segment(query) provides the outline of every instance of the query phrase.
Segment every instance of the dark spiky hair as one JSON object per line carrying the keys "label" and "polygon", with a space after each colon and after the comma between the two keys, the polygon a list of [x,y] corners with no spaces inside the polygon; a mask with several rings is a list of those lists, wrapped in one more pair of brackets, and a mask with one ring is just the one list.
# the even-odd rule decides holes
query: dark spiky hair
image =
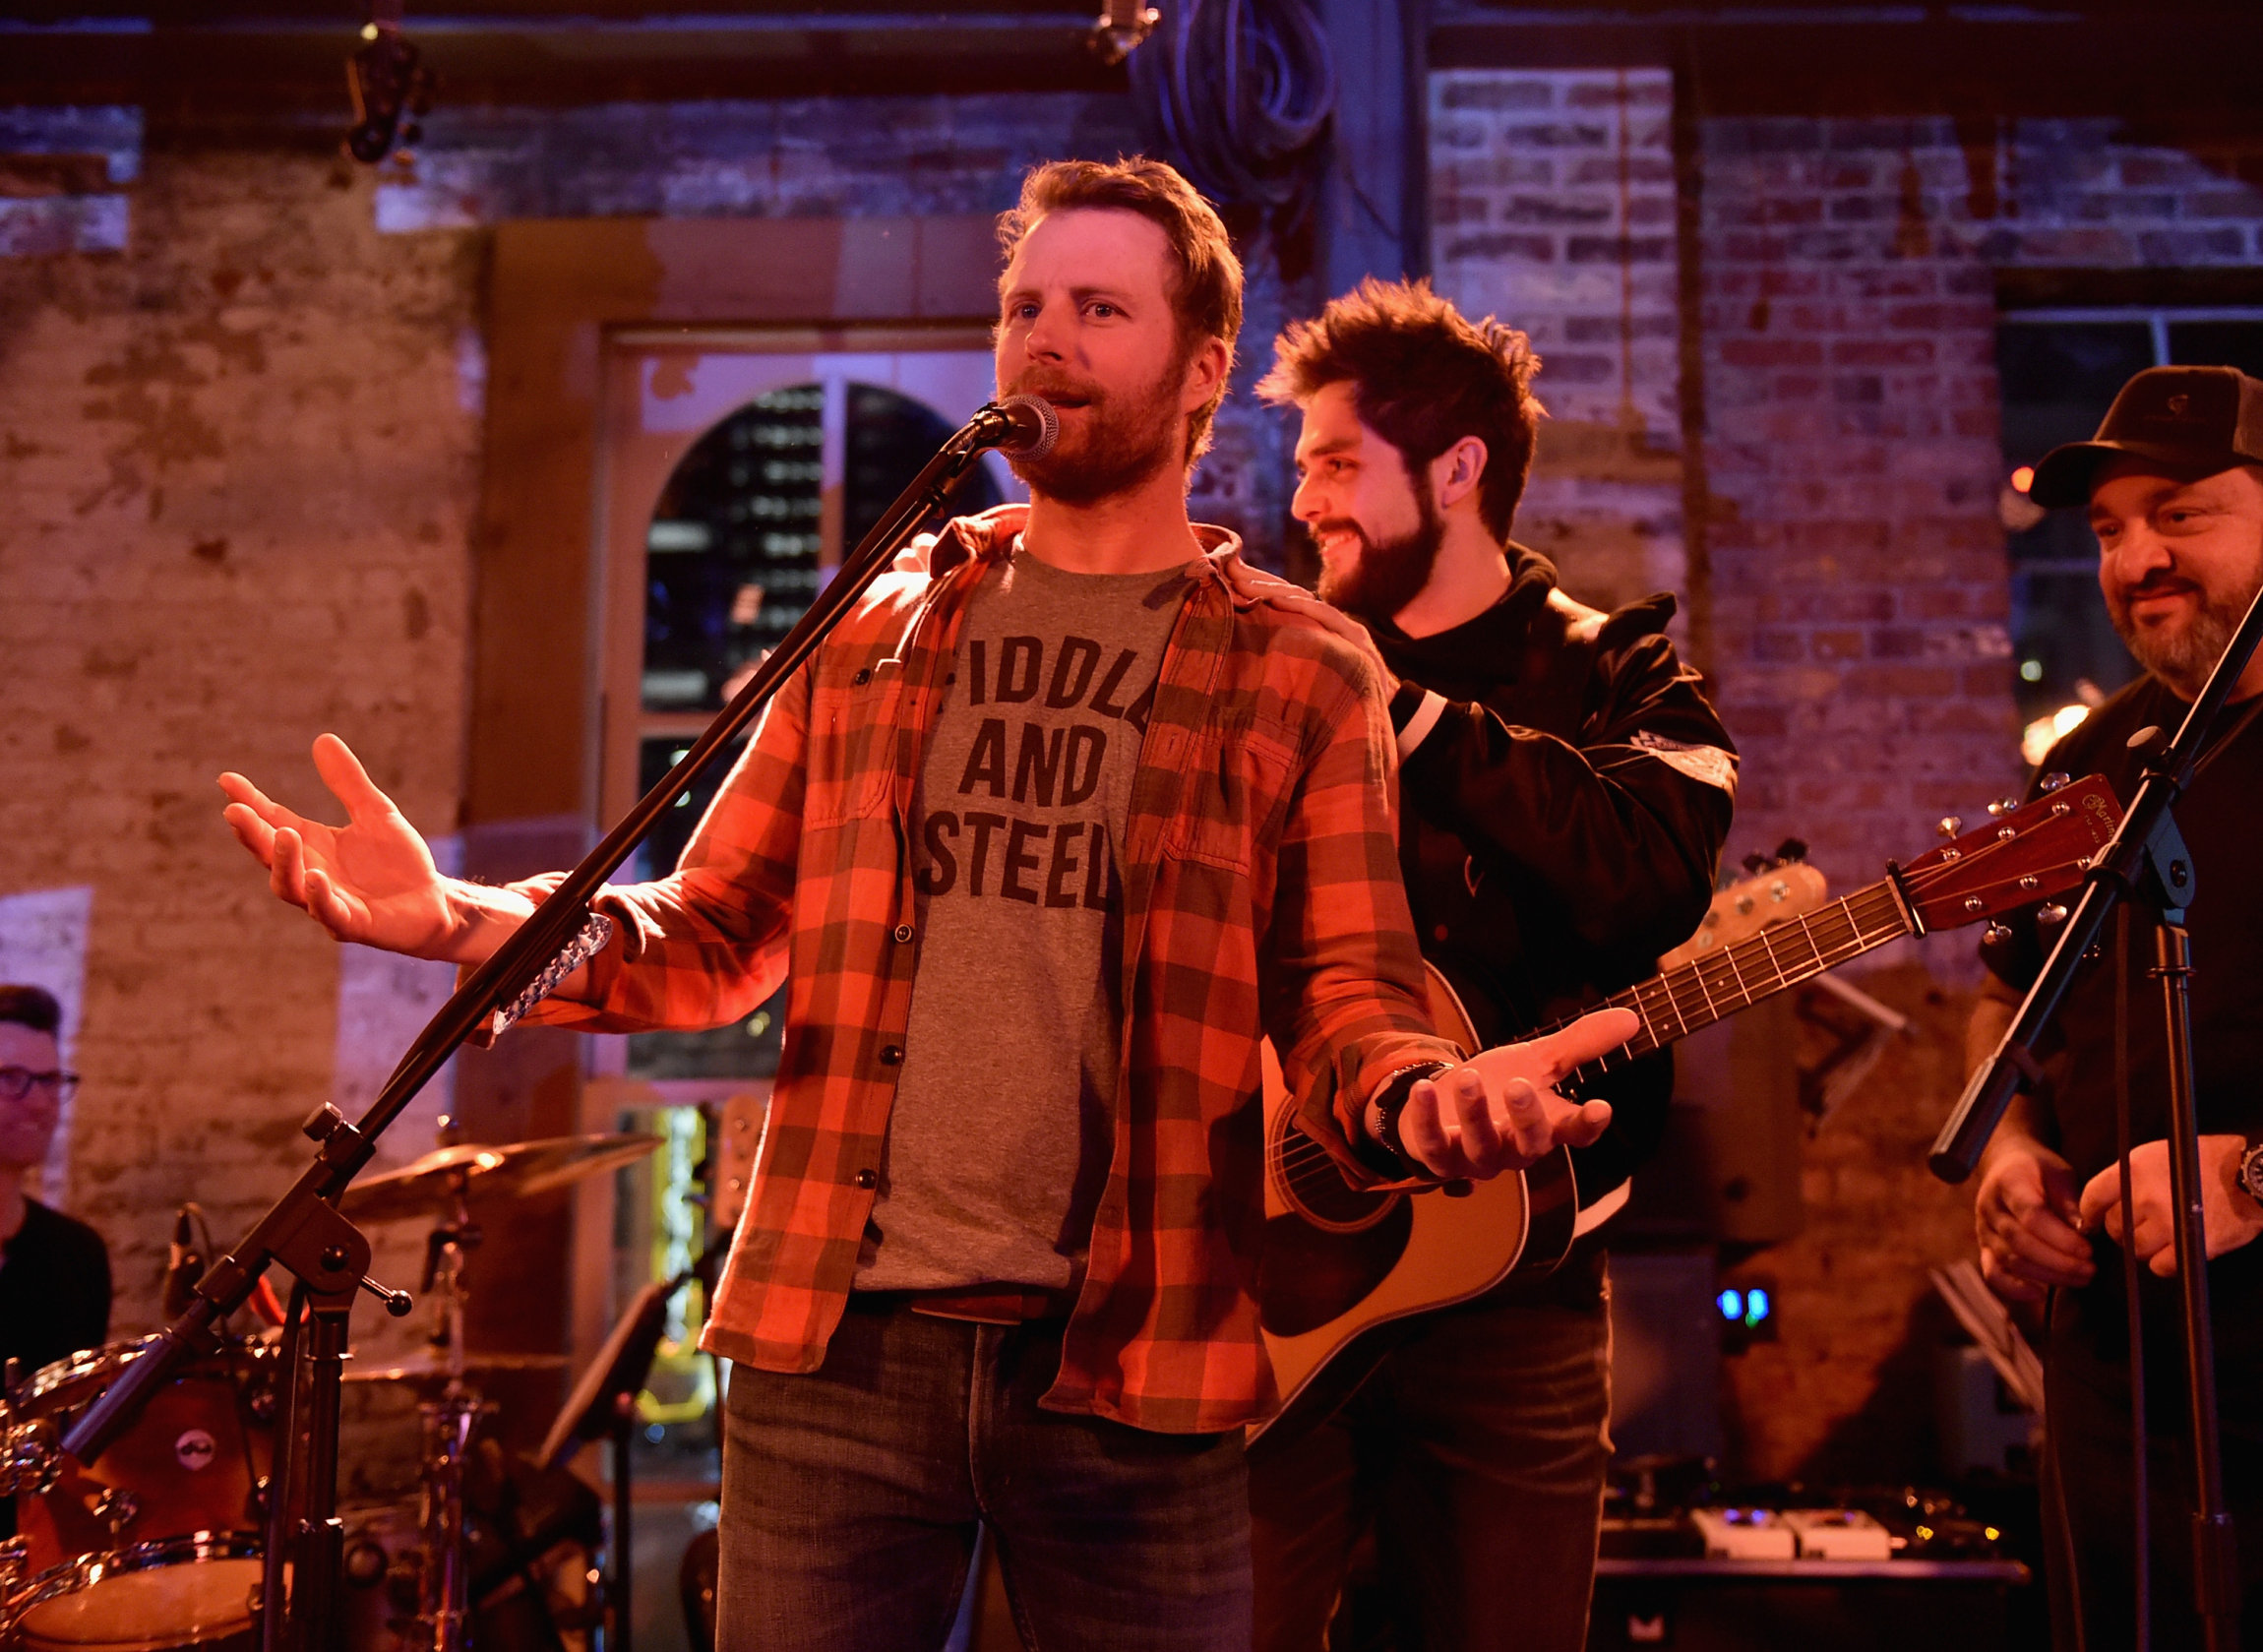
{"label": "dark spiky hair", "polygon": [[1479,512],[1490,533],[1505,540],[1531,466],[1541,406],[1530,385],[1541,364],[1524,334],[1490,317],[1474,324],[1425,280],[1385,282],[1370,277],[1310,321],[1292,323],[1275,342],[1275,364],[1256,388],[1271,404],[1304,404],[1329,384],[1349,383],[1359,419],[1397,449],[1412,479],[1456,442],[1472,435],[1485,443],[1488,456],[1479,487]]}

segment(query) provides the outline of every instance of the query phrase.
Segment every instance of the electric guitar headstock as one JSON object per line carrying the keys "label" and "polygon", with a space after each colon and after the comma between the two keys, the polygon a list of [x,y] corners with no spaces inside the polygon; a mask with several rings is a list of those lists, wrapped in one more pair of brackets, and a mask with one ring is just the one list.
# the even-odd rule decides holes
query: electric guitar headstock
{"label": "electric guitar headstock", "polygon": [[2045,777],[2045,794],[2023,807],[2010,798],[1988,805],[1989,824],[1966,832],[1957,817],[1943,819],[1939,830],[1950,841],[1893,870],[1894,882],[1925,930],[1945,930],[1992,919],[2040,901],[2049,902],[2037,915],[2047,929],[2064,920],[2067,911],[2055,898],[2081,887],[2096,856],[2111,838],[2121,820],[2122,807],[2108,781],[2097,774],[2073,781],[2056,774]]}
{"label": "electric guitar headstock", "polygon": [[1807,845],[1797,839],[1786,839],[1773,857],[1753,856],[1743,863],[1747,876],[1716,892],[1695,934],[1658,960],[1660,972],[1670,971],[1748,939],[1770,924],[1795,918],[1821,907],[1828,898],[1828,885],[1822,874],[1804,860]]}

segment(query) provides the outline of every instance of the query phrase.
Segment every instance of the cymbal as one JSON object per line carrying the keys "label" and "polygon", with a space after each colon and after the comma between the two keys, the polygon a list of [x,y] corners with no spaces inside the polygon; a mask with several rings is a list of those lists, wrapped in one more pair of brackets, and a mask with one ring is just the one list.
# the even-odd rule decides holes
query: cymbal
{"label": "cymbal", "polygon": [[340,1213],[360,1221],[383,1221],[444,1213],[454,1202],[459,1186],[477,1195],[530,1196],[628,1165],[651,1152],[662,1138],[648,1133],[616,1133],[541,1138],[514,1143],[484,1144],[467,1143],[439,1148],[400,1168],[350,1186],[338,1201]]}
{"label": "cymbal", "polygon": [[[342,1375],[346,1382],[392,1382],[446,1381],[451,1375],[444,1355],[436,1352],[389,1367],[360,1368],[349,1365]],[[465,1358],[465,1375],[478,1376],[517,1372],[554,1371],[565,1369],[569,1363],[565,1355],[537,1353],[468,1353]]]}

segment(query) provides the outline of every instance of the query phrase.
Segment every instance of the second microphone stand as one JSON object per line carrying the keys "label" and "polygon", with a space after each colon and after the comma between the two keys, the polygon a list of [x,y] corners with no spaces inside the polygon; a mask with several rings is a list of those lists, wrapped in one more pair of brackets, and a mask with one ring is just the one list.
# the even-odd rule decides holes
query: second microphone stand
{"label": "second microphone stand", "polygon": [[2198,874],[2171,809],[2189,781],[2225,705],[2263,637],[2263,592],[2258,594],[2173,738],[2151,755],[2140,785],[2112,840],[2095,857],[2084,891],[1997,1049],[1978,1070],[1930,1151],[1929,1167],[1945,1182],[1962,1182],[1973,1172],[2014,1094],[2042,1081],[2038,1046],[2051,1028],[2078,968],[2097,944],[2113,906],[2129,901],[2157,920],[2157,968],[2166,1024],[2170,1125],[2167,1141],[2174,1212],[2173,1249],[2180,1291],[2195,1485],[2193,1530],[2196,1604],[2208,1652],[2232,1652],[2238,1645],[2238,1586],[2232,1523],[2224,1490],[2190,1025],[2191,951],[2185,918]]}

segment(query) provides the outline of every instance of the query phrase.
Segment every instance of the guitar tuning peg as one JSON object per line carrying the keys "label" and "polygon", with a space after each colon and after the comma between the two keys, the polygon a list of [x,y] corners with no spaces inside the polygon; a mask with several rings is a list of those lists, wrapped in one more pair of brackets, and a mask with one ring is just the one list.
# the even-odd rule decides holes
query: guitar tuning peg
{"label": "guitar tuning peg", "polygon": [[1774,858],[1777,864],[1805,861],[1809,846],[1805,841],[1797,837],[1788,837],[1780,843],[1775,851]]}
{"label": "guitar tuning peg", "polygon": [[1963,822],[1961,817],[1950,815],[1942,818],[1937,825],[1938,834],[1945,839],[1953,839],[1962,831]]}
{"label": "guitar tuning peg", "polygon": [[2055,901],[2046,903],[2037,909],[2036,920],[2039,927],[2045,929],[2054,929],[2068,918],[2068,909],[2063,905]]}
{"label": "guitar tuning peg", "polygon": [[1741,863],[1743,870],[1748,876],[1757,876],[1769,869],[1771,863],[1768,856],[1758,853],[1752,853],[1744,857]]}
{"label": "guitar tuning peg", "polygon": [[2000,818],[2015,812],[2021,806],[2017,797],[2006,797],[1989,802],[1987,807],[1987,813],[1992,818]]}
{"label": "guitar tuning peg", "polygon": [[2070,783],[2070,776],[2064,771],[2053,771],[2044,775],[2040,782],[2040,790],[2046,794],[2057,791]]}
{"label": "guitar tuning peg", "polygon": [[1999,921],[1991,921],[1986,928],[1983,937],[1983,945],[2000,947],[2011,942],[2013,935],[2012,929]]}

